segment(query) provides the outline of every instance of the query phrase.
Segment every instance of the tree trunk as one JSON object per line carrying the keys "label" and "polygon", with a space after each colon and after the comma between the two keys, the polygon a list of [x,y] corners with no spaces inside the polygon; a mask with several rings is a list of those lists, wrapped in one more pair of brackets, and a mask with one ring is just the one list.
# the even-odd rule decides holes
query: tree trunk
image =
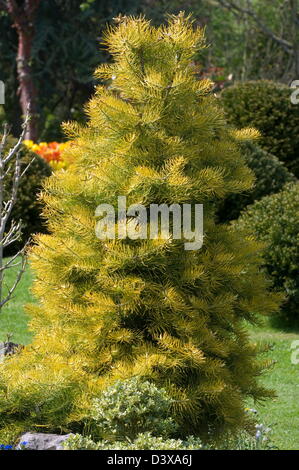
{"label": "tree trunk", "polygon": [[33,78],[31,64],[30,65],[31,58],[32,44],[34,36],[34,22],[37,9],[41,0],[26,0],[20,5],[14,0],[7,0],[7,9],[13,21],[13,26],[17,29],[18,39],[17,64],[17,71],[19,86],[18,91],[20,106],[24,116],[29,112],[31,118],[27,128],[25,138],[36,141],[38,137],[37,93]]}
{"label": "tree trunk", "polygon": [[28,111],[31,117],[27,129],[25,136],[26,139],[30,139],[36,142],[38,135],[38,127],[37,104],[37,93],[32,76],[32,72],[30,64],[32,41],[32,36],[21,29],[18,35],[19,40],[17,58],[17,69],[19,85],[18,94],[23,115],[25,116],[27,111]]}

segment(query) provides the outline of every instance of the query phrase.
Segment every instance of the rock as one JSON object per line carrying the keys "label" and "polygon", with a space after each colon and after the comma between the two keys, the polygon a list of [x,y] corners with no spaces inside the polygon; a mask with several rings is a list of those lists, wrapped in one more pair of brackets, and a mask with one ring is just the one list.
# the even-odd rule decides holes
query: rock
{"label": "rock", "polygon": [[[63,450],[62,443],[71,436],[71,434],[61,435],[55,434],[39,433],[35,433],[27,432],[21,436],[18,444],[16,448],[17,450],[21,450],[23,447],[27,450]],[[25,442],[27,444],[23,446],[20,444]]]}
{"label": "rock", "polygon": [[4,355],[12,355],[16,353],[22,349],[24,348],[24,346],[19,344],[17,344],[9,341],[4,343]]}
{"label": "rock", "polygon": [[10,356],[18,352],[19,351],[24,348],[24,346],[19,344],[14,343],[9,341],[5,342],[0,342],[0,362],[3,362],[5,356]]}

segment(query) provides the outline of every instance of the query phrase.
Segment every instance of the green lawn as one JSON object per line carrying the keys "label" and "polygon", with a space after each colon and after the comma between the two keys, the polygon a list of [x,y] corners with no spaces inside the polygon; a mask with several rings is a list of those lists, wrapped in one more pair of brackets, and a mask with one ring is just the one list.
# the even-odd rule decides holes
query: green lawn
{"label": "green lawn", "polygon": [[295,332],[278,330],[270,326],[268,321],[263,327],[255,328],[251,328],[252,337],[254,341],[261,341],[269,343],[273,345],[273,349],[267,355],[267,357],[277,361],[273,369],[268,372],[263,378],[263,382],[269,387],[276,391],[277,397],[275,400],[268,401],[262,406],[255,406],[259,413],[259,421],[268,425],[273,429],[272,435],[274,443],[278,448],[286,450],[299,450],[299,364],[296,365],[291,363],[291,348],[292,342],[299,339],[299,333]]}
{"label": "green lawn", "polygon": [[[250,330],[253,341],[264,341],[273,345],[273,349],[267,356],[277,361],[275,367],[263,377],[263,381],[268,387],[276,390],[277,396],[276,400],[268,401],[262,406],[252,404],[259,412],[259,421],[272,427],[273,431],[272,436],[274,444],[281,449],[299,449],[299,365],[291,364],[291,345],[294,340],[299,340],[299,332],[278,330],[270,326],[266,320],[264,326],[252,328]],[[13,333],[13,341],[22,344],[30,342],[32,336],[27,329],[28,317],[24,311],[23,305],[32,302],[33,298],[29,291],[32,280],[32,274],[28,268],[19,286],[14,299],[3,309],[0,319],[0,341],[4,340],[9,332]],[[8,285],[12,282],[13,272],[10,272],[6,279]]]}
{"label": "green lawn", "polygon": [[[0,315],[0,341],[6,340],[8,332],[13,334],[11,341],[22,344],[26,344],[31,341],[32,335],[27,329],[28,316],[25,312],[24,305],[30,303],[34,300],[32,295],[30,292],[30,287],[32,283],[32,275],[28,266],[27,269],[23,276],[11,301],[4,306]],[[15,273],[18,268],[15,267],[6,271],[5,283],[9,288],[13,285]]]}

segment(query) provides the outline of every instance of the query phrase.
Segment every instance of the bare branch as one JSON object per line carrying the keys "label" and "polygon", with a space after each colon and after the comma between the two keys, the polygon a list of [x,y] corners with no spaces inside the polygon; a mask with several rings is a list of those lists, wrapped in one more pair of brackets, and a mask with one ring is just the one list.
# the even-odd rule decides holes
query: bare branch
{"label": "bare branch", "polygon": [[11,257],[8,261],[6,261],[0,269],[2,271],[3,271],[10,268],[10,267],[21,264],[21,262],[16,262],[18,263],[13,264],[16,259],[18,258],[19,254],[19,252],[16,253],[16,254]]}
{"label": "bare branch", "polygon": [[0,235],[3,237],[6,225],[10,216],[17,199],[17,193],[20,181],[20,169],[21,165],[19,156],[19,152],[15,156],[16,160],[15,161],[15,170],[13,178],[13,183],[11,196],[10,200],[5,203],[4,204],[4,208],[1,215],[0,231]]}
{"label": "bare branch", "polygon": [[[11,216],[14,207],[17,201],[19,187],[21,179],[25,174],[33,160],[25,166],[23,172],[21,169],[21,155],[20,151],[21,147],[29,120],[28,111],[23,124],[22,132],[16,144],[5,155],[4,153],[8,137],[8,127],[5,125],[0,145],[0,309],[10,301],[21,279],[26,267],[26,259],[25,252],[28,244],[5,263],[3,257],[5,248],[20,239],[21,231],[21,221],[12,221],[7,232],[6,227]],[[7,288],[7,292],[5,296],[3,295],[4,277],[6,270],[17,267],[20,267],[11,288]],[[4,200],[5,182],[5,178],[9,175],[12,166],[15,168],[12,176],[12,186],[9,200]],[[15,6],[15,2],[11,2],[11,6]],[[21,257],[21,261],[18,261],[18,257]]]}
{"label": "bare branch", "polygon": [[12,220],[11,226],[9,230],[4,236],[2,241],[3,249],[16,241],[20,239],[21,231],[21,222],[20,220],[17,224],[13,221]]}
{"label": "bare branch", "polygon": [[17,154],[21,147],[23,142],[27,127],[30,117],[28,113],[27,114],[24,121],[24,122],[22,126],[22,131],[20,136],[17,142],[13,148],[11,149],[10,150],[7,156],[3,161],[3,165],[5,165],[10,162],[11,159]]}
{"label": "bare branch", "polygon": [[293,54],[293,45],[288,41],[276,35],[259,17],[254,11],[236,4],[233,0],[217,0],[220,5],[236,14],[245,14],[252,18],[263,33],[271,37],[273,41],[274,41],[284,48],[289,54]]}
{"label": "bare branch", "polygon": [[4,174],[0,176],[1,179],[5,179],[10,172],[11,168],[11,165],[9,165]]}
{"label": "bare branch", "polygon": [[22,178],[30,167],[35,160],[36,159],[35,155],[25,168],[22,172],[20,176],[20,179],[22,179]]}
{"label": "bare branch", "polygon": [[0,149],[0,159],[2,155],[2,153],[3,151],[7,141],[8,133],[8,126],[6,123],[4,126],[3,135],[1,140]]}
{"label": "bare branch", "polygon": [[0,306],[0,310],[10,299],[11,301],[12,296],[18,285],[26,269],[27,260],[26,258],[24,249],[17,254],[22,257],[21,268],[18,273],[16,277],[15,281],[11,288],[9,289],[8,293],[4,299],[1,299]]}

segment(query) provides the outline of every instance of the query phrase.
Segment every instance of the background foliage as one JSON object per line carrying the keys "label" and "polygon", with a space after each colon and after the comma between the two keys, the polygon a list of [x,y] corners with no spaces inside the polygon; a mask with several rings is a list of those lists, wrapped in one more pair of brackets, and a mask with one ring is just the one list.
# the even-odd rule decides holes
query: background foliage
{"label": "background foliage", "polygon": [[225,200],[220,202],[218,212],[218,220],[223,223],[238,218],[241,212],[247,206],[268,195],[279,192],[287,183],[297,181],[297,179],[278,158],[262,149],[261,149],[257,143],[249,142],[245,142],[241,144],[241,153],[245,156],[247,165],[253,172],[255,176],[255,180],[254,187],[248,191],[241,194],[235,194],[231,195]]}
{"label": "background foliage", "polygon": [[299,125],[299,107],[291,103],[289,87],[275,82],[259,80],[261,81],[240,82],[231,87],[225,89],[221,95],[221,101],[224,107],[228,121],[236,127],[240,128],[250,126],[254,127],[261,132],[261,137],[259,143],[265,150],[279,158],[296,176],[299,176],[299,135],[298,131]]}
{"label": "background foliage", "polygon": [[[298,44],[298,25],[295,20],[292,8],[292,0],[278,1],[258,0],[240,0],[234,2],[215,0],[140,0],[90,0],[86,1],[74,0],[48,0],[40,3],[35,23],[35,35],[33,41],[31,67],[38,94],[39,132],[39,140],[59,141],[63,138],[60,127],[62,121],[70,119],[84,120],[83,105],[92,94],[96,83],[92,73],[99,62],[109,61],[109,56],[99,45],[103,30],[108,23],[119,14],[135,14],[143,13],[156,24],[164,22],[166,13],[177,13],[181,10],[192,12],[198,24],[206,27],[207,42],[210,47],[196,58],[202,73],[211,73],[215,67],[219,68],[215,78],[225,84],[229,75],[233,80],[242,80],[266,78],[289,84],[292,79],[298,78],[292,67],[296,64],[295,54],[291,46]],[[6,118],[13,126],[13,133],[17,135],[20,123],[20,111],[17,92],[18,87],[15,62],[17,47],[17,34],[7,13],[0,8],[0,55],[1,59],[0,78],[6,85]],[[249,5],[258,20],[244,12]],[[242,10],[224,7],[232,3],[237,4]],[[266,26],[266,30],[260,27],[260,23]]]}
{"label": "background foliage", "polygon": [[287,302],[284,306],[283,311],[286,318],[298,324],[299,295],[299,278],[298,274],[299,266],[299,183],[295,184],[291,184],[278,193],[265,197],[248,208],[236,224],[237,229],[244,228],[258,239],[265,243],[264,256],[264,263],[267,270],[274,281],[275,286],[284,289],[287,298]]}

